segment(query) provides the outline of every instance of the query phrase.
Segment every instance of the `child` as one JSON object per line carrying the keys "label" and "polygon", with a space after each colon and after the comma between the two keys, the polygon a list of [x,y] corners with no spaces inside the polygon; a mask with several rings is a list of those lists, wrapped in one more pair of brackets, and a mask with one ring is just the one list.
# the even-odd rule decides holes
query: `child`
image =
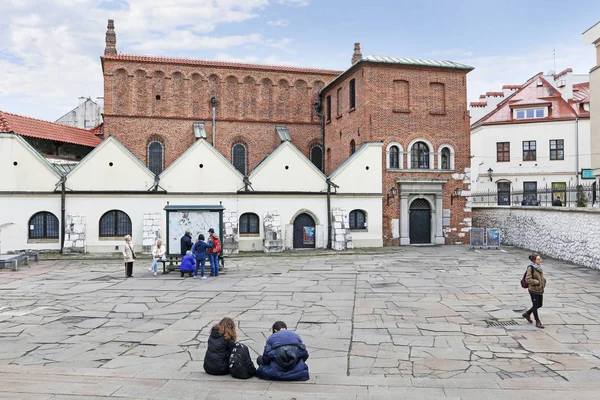
{"label": "child", "polygon": [[196,268],[196,262],[193,256],[192,257],[192,252],[191,250],[187,250],[185,255],[182,260],[180,265],[180,269],[181,277],[184,277],[185,272],[189,273],[189,276],[192,277],[194,272]]}
{"label": "child", "polygon": [[205,242],[205,238],[203,234],[200,234],[196,243],[193,245],[192,249],[196,262],[196,268],[194,274],[194,280],[197,276],[198,267],[200,267],[201,277],[202,280],[206,279],[205,272],[206,250],[211,248],[212,246]]}
{"label": "child", "polygon": [[225,375],[229,373],[229,360],[231,352],[235,345],[237,338],[235,325],[234,321],[230,318],[225,317],[217,324],[213,326],[208,341],[208,345],[203,366],[206,373],[213,375]]}

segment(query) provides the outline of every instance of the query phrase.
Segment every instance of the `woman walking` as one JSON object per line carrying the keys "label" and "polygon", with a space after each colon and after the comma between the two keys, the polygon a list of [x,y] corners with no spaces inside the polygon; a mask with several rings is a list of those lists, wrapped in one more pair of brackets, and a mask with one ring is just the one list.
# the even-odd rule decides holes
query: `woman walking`
{"label": "woman walking", "polygon": [[532,302],[532,308],[522,315],[528,322],[532,323],[531,314],[534,316],[536,323],[536,327],[543,329],[545,328],[539,318],[538,309],[542,307],[543,303],[543,295],[546,284],[546,280],[543,273],[543,269],[541,265],[541,258],[537,253],[533,253],[529,258],[531,262],[527,269],[526,276],[526,281],[528,285],[528,288]]}
{"label": "woman walking", "polygon": [[235,323],[231,318],[225,317],[217,324],[213,326],[208,341],[208,345],[203,365],[206,372],[212,375],[225,375],[229,373],[229,358],[237,340]]}
{"label": "woman walking", "polygon": [[133,249],[133,245],[131,243],[132,237],[129,235],[124,236],[125,244],[123,247],[123,255],[125,264],[126,276],[127,278],[132,277],[133,265],[135,258],[136,260],[136,255]]}

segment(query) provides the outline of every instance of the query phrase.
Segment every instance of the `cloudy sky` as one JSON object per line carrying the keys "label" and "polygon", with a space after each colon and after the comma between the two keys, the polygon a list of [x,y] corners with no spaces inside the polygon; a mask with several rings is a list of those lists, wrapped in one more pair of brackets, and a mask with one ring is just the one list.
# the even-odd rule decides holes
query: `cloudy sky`
{"label": "cloudy sky", "polygon": [[573,68],[576,73],[587,73],[594,64],[594,48],[583,43],[581,33],[600,20],[600,0],[581,0],[574,2],[551,0],[463,0],[459,1],[433,0],[406,1],[400,0],[183,0],[1,0],[0,6],[0,66],[0,110],[53,121],[77,105],[78,96],[103,96],[103,82],[99,56],[103,54],[107,18],[115,19],[118,51],[122,53],[242,61],[256,63],[280,64],[343,70],[349,67],[354,42],[361,42],[363,55],[380,55],[432,59],[447,59],[472,65],[476,69],[468,75],[469,101],[476,101],[482,92],[500,89],[503,84],[520,84],[537,72]]}

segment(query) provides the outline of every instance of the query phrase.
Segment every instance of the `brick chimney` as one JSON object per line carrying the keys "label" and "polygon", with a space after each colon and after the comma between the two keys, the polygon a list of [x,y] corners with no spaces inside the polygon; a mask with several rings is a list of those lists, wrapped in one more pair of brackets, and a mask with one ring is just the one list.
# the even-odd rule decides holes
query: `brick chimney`
{"label": "brick chimney", "polygon": [[354,64],[360,60],[361,58],[362,60],[362,55],[360,47],[360,43],[355,43],[354,46],[354,52],[352,58],[351,63]]}
{"label": "brick chimney", "polygon": [[110,19],[109,18],[108,22],[106,34],[105,39],[106,45],[104,54],[105,56],[110,55],[110,56],[117,55],[116,44],[116,34],[114,30],[114,20]]}

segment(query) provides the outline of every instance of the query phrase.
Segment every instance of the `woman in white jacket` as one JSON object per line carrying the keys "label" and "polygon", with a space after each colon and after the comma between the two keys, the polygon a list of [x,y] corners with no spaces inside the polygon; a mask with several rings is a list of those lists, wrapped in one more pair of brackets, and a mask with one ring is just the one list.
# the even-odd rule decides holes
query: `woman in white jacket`
{"label": "woman in white jacket", "polygon": [[133,264],[136,257],[136,255],[133,249],[133,246],[131,242],[132,239],[130,235],[124,236],[125,244],[123,247],[123,255],[125,264],[126,272],[126,278],[132,277],[133,268]]}
{"label": "woman in white jacket", "polygon": [[156,244],[152,251],[153,259],[152,264],[149,268],[150,273],[151,272],[153,271],[155,277],[157,274],[157,263],[163,261],[166,251],[165,245],[164,247],[161,239],[157,240]]}

